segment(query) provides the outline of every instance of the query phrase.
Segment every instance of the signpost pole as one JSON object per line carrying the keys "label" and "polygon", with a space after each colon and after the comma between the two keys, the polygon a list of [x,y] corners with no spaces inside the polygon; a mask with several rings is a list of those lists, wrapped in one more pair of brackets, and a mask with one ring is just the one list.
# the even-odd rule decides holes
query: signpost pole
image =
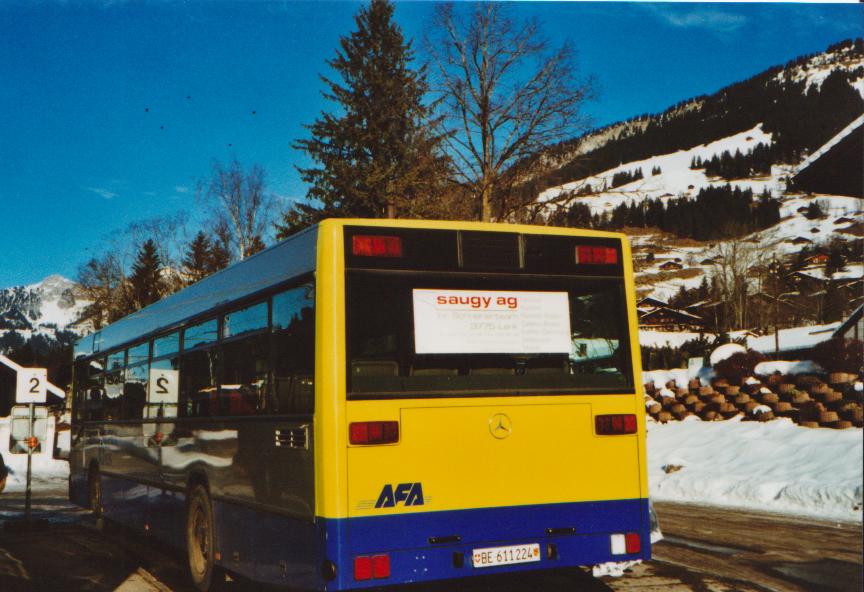
{"label": "signpost pole", "polygon": [[27,467],[26,484],[25,507],[25,521],[29,522],[31,518],[31,495],[32,457],[33,449],[32,442],[34,427],[34,405],[31,401],[29,404],[29,426],[27,446]]}

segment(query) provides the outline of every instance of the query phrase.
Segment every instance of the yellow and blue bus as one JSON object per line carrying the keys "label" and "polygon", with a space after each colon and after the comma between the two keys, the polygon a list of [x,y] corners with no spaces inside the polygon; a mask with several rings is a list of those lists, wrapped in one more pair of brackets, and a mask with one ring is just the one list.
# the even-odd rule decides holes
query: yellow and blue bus
{"label": "yellow and blue bus", "polygon": [[81,339],[75,347],[70,498],[97,513],[186,550],[192,580],[198,589],[210,590],[226,571],[258,581],[314,590],[344,590],[650,558],[645,432],[629,245],[624,235],[562,228],[458,222],[342,219],[328,220]]}

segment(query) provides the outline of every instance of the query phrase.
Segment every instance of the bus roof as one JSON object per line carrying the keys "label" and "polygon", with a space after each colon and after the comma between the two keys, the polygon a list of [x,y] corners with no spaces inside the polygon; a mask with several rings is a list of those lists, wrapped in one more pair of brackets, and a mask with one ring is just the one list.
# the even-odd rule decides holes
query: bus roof
{"label": "bus roof", "polygon": [[86,357],[98,351],[108,351],[116,347],[176,326],[185,321],[215,308],[241,299],[280,284],[291,278],[314,271],[316,264],[316,250],[318,227],[313,226],[271,247],[214,274],[184,289],[121,319],[97,332],[79,339],[75,345],[75,357]]}

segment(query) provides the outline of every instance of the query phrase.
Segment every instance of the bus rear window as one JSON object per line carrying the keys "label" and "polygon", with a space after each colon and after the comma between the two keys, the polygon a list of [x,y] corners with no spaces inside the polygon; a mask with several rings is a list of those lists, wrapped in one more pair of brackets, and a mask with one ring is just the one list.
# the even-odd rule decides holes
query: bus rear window
{"label": "bus rear window", "polygon": [[414,273],[354,271],[348,273],[347,302],[347,335],[349,390],[350,396],[452,396],[501,393],[524,394],[579,392],[633,392],[623,280],[619,278],[588,278],[449,273]]}

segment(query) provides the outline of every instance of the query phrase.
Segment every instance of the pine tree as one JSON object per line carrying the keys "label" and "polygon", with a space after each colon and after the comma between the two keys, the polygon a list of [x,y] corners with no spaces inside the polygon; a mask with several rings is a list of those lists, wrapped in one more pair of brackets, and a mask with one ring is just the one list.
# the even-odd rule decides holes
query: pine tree
{"label": "pine tree", "polygon": [[223,249],[218,241],[213,241],[203,231],[199,231],[188,247],[181,261],[188,283],[194,283],[227,266],[230,258],[228,253]]}
{"label": "pine tree", "polygon": [[804,214],[806,218],[811,220],[816,219],[822,218],[826,215],[823,210],[822,205],[819,201],[814,201],[808,204],[806,212]]}
{"label": "pine tree", "polygon": [[298,140],[294,146],[305,151],[318,166],[298,169],[303,180],[311,186],[307,195],[308,203],[297,203],[284,213],[281,223],[277,224],[277,237],[282,238],[325,217],[375,217],[416,216],[430,208],[446,161],[439,149],[442,137],[433,133],[433,106],[423,102],[428,86],[425,67],[412,71],[413,49],[393,20],[394,6],[385,0],[373,0],[355,16],[356,30],[340,40],[340,50],[328,64],[341,77],[341,82],[324,79],[330,90],[324,96],[338,104],[338,113],[325,113],[309,127],[311,138]]}
{"label": "pine tree", "polygon": [[155,243],[151,238],[142,244],[132,268],[132,272],[129,277],[130,303],[135,310],[143,308],[159,300],[161,296],[161,276],[162,266]]}

